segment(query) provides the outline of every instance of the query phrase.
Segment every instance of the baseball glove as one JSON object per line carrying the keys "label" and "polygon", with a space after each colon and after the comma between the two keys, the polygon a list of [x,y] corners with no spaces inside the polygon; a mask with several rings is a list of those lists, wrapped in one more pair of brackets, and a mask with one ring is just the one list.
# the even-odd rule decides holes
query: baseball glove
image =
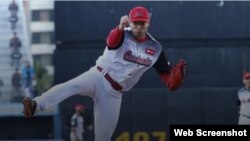
{"label": "baseball glove", "polygon": [[170,91],[174,91],[178,89],[184,80],[185,79],[186,71],[186,66],[187,64],[185,60],[179,60],[179,62],[167,73],[160,74],[162,79],[167,86]]}

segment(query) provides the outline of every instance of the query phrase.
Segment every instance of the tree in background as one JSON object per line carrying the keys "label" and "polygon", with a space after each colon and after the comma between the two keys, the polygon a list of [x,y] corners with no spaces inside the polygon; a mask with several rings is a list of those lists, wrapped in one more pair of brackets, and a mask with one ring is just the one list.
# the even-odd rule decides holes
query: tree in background
{"label": "tree in background", "polygon": [[35,95],[40,95],[42,93],[46,91],[52,86],[53,82],[53,75],[49,75],[47,70],[43,65],[42,66],[40,62],[36,61],[34,63],[34,67],[36,71],[36,80],[35,91]]}

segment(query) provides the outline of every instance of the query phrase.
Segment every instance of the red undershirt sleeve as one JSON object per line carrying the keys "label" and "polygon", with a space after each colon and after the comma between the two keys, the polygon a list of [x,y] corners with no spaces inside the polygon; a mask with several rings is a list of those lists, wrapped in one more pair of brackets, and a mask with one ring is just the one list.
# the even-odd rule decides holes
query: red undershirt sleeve
{"label": "red undershirt sleeve", "polygon": [[109,35],[106,40],[106,43],[109,49],[116,49],[122,44],[124,36],[124,32],[123,30],[119,30],[118,26],[110,32]]}

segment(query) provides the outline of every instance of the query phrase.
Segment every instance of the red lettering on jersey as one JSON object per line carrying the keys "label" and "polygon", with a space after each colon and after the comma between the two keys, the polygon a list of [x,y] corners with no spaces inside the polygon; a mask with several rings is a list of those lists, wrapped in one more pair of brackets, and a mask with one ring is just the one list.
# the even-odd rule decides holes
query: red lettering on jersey
{"label": "red lettering on jersey", "polygon": [[146,66],[150,66],[152,63],[152,59],[151,61],[148,57],[146,58],[141,58],[139,55],[138,57],[134,55],[133,55],[131,51],[127,51],[127,53],[126,51],[123,57],[123,59],[127,61],[136,63],[142,65]]}
{"label": "red lettering on jersey", "polygon": [[146,53],[153,56],[155,54],[155,50],[148,48],[146,48]]}

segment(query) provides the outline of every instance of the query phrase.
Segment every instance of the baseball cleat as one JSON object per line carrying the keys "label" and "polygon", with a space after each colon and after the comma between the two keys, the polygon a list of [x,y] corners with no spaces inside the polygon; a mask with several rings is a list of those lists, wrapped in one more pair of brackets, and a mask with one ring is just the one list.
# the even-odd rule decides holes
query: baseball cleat
{"label": "baseball cleat", "polygon": [[32,117],[32,116],[35,112],[36,106],[36,102],[30,98],[28,97],[26,97],[24,98],[22,103],[24,107],[23,112],[25,117],[27,118]]}

